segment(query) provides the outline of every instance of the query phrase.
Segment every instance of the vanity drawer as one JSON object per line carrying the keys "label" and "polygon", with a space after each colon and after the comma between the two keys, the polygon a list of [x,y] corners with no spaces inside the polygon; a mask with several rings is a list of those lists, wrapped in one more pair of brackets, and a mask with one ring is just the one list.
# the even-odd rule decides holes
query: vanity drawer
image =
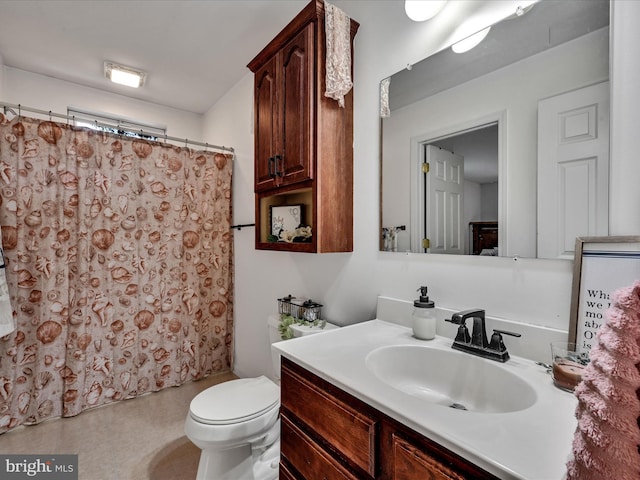
{"label": "vanity drawer", "polygon": [[284,412],[289,412],[302,423],[304,428],[317,434],[317,442],[336,453],[374,479],[376,472],[376,449],[378,422],[368,406],[362,402],[337,389],[327,382],[283,358],[281,381],[281,404]]}
{"label": "vanity drawer", "polygon": [[392,434],[393,456],[392,480],[413,480],[417,479],[426,480],[465,480],[465,477],[455,472],[433,457],[421,448],[416,446],[402,438]]}
{"label": "vanity drawer", "polygon": [[287,465],[282,462],[280,462],[279,469],[279,473],[278,480],[296,480],[295,476],[291,472],[288,467]]}
{"label": "vanity drawer", "polygon": [[[281,454],[289,463],[295,467],[305,480],[358,480],[349,471],[327,453],[295,425],[285,416],[285,415],[281,415]],[[283,477],[282,472],[280,478],[288,478],[287,475],[293,476],[288,470]]]}

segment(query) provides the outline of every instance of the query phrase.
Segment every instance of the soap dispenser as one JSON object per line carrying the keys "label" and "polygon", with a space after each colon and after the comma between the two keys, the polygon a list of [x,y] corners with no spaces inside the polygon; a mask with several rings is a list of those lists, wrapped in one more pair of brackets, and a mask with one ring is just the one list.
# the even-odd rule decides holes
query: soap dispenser
{"label": "soap dispenser", "polygon": [[418,290],[420,293],[420,298],[414,301],[414,308],[412,316],[412,327],[414,337],[424,340],[429,340],[434,338],[436,333],[436,318],[433,310],[435,306],[434,302],[429,300],[427,293],[428,290],[426,286],[421,286]]}

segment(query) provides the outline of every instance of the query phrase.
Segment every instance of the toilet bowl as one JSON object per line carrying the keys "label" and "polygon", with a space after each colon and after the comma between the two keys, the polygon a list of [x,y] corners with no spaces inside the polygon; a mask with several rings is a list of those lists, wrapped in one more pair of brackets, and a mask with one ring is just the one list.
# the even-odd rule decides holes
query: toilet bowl
{"label": "toilet bowl", "polygon": [[185,425],[185,432],[188,438],[202,450],[198,469],[197,480],[270,480],[278,478],[279,444],[279,420],[280,394],[278,385],[262,375],[258,378],[238,379],[213,386],[200,393],[192,400]]}
{"label": "toilet bowl", "polygon": [[[245,378],[228,381],[208,388],[197,395],[191,402],[185,425],[185,432],[190,441],[202,450],[196,480],[274,480],[278,478],[280,421],[279,422],[280,389],[277,383],[264,376],[254,378]],[[279,316],[273,315],[268,318],[269,335],[271,343],[281,340],[278,330]],[[317,333],[339,327],[328,323],[324,328],[308,327],[297,329],[294,335],[299,336]],[[280,356],[274,353],[272,358],[277,379],[280,371]]]}

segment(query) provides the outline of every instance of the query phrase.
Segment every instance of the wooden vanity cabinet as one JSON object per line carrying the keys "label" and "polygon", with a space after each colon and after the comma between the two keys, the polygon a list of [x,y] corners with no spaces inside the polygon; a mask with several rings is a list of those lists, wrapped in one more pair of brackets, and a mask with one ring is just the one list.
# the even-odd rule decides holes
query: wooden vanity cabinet
{"label": "wooden vanity cabinet", "polygon": [[[336,100],[325,97],[326,44],[323,0],[312,0],[247,66],[254,74],[254,187],[256,198],[256,249],[263,249],[319,253],[326,252],[349,252],[353,250],[353,88],[345,97],[345,107],[341,108]],[[304,225],[311,226],[313,234],[310,241],[302,243],[270,242],[271,228],[270,207],[288,205],[304,205]],[[351,44],[353,61],[353,39],[360,24],[351,19]]]}
{"label": "wooden vanity cabinet", "polygon": [[493,476],[425,437],[408,428],[286,358],[282,358],[281,387],[281,451],[280,478],[290,480],[466,480],[499,480]]}
{"label": "wooden vanity cabinet", "polygon": [[[313,462],[309,445],[313,445],[316,451],[323,452],[343,467],[341,474],[346,478],[375,478],[376,468],[376,446],[379,421],[375,415],[375,411],[362,402],[346,396],[343,392],[283,357],[281,376],[281,454],[284,461],[295,468],[301,475],[295,478],[310,480],[323,477],[310,477],[305,474],[308,462]],[[308,457],[300,462],[301,448]],[[304,438],[305,442],[300,442],[300,438]]]}
{"label": "wooden vanity cabinet", "polygon": [[382,424],[381,451],[387,452],[382,463],[382,472],[379,478],[397,480],[499,480],[498,478],[427,438],[413,431],[393,420],[387,418]]}

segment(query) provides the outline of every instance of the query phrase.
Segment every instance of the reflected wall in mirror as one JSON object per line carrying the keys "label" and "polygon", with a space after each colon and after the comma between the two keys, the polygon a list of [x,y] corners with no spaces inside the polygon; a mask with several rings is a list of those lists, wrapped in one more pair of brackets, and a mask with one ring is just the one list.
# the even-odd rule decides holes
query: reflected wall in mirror
{"label": "reflected wall in mirror", "polygon": [[[609,1],[541,0],[524,15],[509,17],[494,26],[479,46],[461,55],[446,49],[389,78],[389,115],[381,119],[382,146],[381,174],[381,250],[537,257],[538,223],[563,223],[562,214],[550,221],[545,219],[546,212],[538,212],[538,197],[546,198],[556,187],[545,181],[538,185],[538,109],[541,101],[596,84],[608,85],[609,65]],[[446,201],[446,194],[439,191],[435,199],[429,200],[429,186],[424,177],[435,174],[444,178],[458,175],[462,193],[453,195]],[[461,167],[448,166],[440,160],[429,162],[429,173],[423,173],[423,166],[432,149],[427,145],[463,156]],[[490,156],[494,178],[478,178],[474,162]],[[487,236],[498,237],[498,245],[476,246],[483,227]],[[602,231],[579,232],[580,225],[567,230],[579,235],[605,235]],[[591,205],[601,218],[608,209],[606,205]],[[492,136],[472,145],[470,138],[482,138],[486,130]],[[608,135],[608,128],[596,127]],[[582,151],[583,158],[589,157],[590,152]],[[491,145],[489,154],[482,145]],[[584,222],[593,223],[590,216]]]}

